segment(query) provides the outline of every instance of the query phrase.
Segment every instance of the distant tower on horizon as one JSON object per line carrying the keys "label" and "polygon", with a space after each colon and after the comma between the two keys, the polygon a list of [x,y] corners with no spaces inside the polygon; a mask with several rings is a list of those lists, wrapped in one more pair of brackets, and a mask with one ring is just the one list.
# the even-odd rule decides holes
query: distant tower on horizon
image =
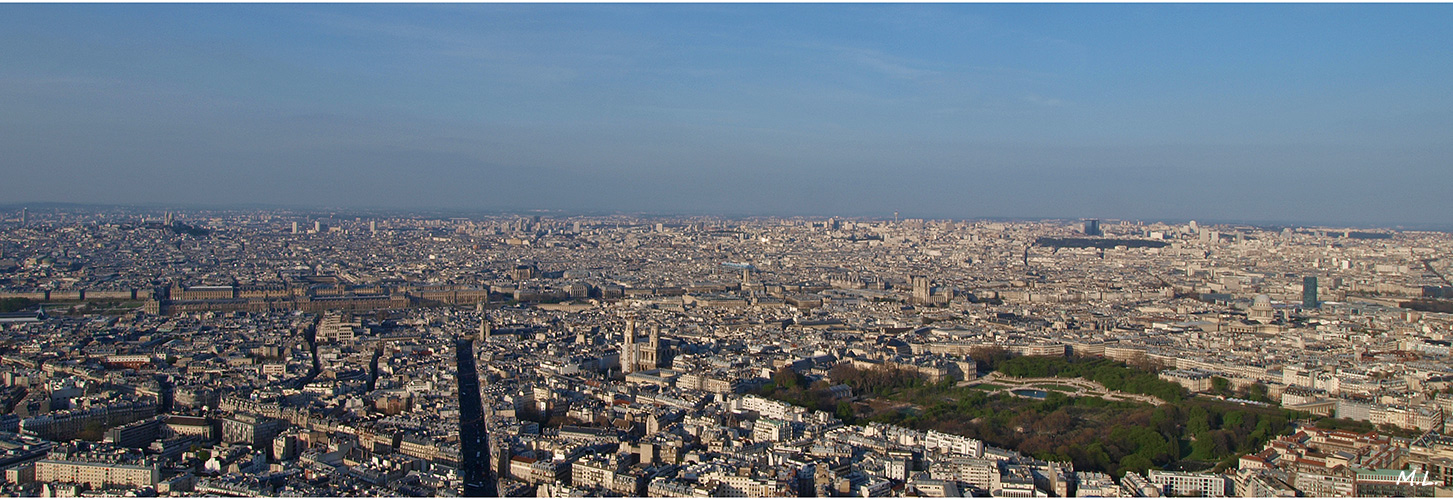
{"label": "distant tower on horizon", "polygon": [[291,230],[292,234],[298,234],[299,232],[299,225],[297,221],[293,221],[291,225]]}
{"label": "distant tower on horizon", "polygon": [[28,226],[28,207],[23,207],[21,213],[20,222],[22,227]]}
{"label": "distant tower on horizon", "polygon": [[1083,233],[1088,236],[1101,236],[1103,233],[1100,227],[1100,219],[1083,219]]}
{"label": "distant tower on horizon", "polygon": [[1305,276],[1303,282],[1303,308],[1310,309],[1316,309],[1321,307],[1318,299],[1318,278],[1315,276]]}
{"label": "distant tower on horizon", "polygon": [[370,221],[370,230],[371,234],[376,234],[377,230],[376,221]]}

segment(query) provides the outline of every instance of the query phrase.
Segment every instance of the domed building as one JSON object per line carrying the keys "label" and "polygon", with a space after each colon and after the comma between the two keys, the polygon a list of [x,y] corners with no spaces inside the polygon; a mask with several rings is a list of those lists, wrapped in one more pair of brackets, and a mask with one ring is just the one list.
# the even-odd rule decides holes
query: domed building
{"label": "domed building", "polygon": [[1264,294],[1259,294],[1253,300],[1253,302],[1247,314],[1249,320],[1256,321],[1264,324],[1268,324],[1273,322],[1275,318],[1275,310],[1268,295]]}

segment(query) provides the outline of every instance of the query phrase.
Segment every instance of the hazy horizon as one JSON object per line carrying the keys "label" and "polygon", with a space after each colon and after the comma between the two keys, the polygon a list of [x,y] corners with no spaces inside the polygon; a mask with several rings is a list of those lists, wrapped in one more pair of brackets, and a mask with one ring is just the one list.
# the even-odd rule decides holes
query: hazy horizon
{"label": "hazy horizon", "polygon": [[1453,38],[1442,26],[1453,6],[1440,4],[1382,5],[1041,5],[36,5],[0,5],[0,154],[7,169],[0,195],[10,206],[43,202],[188,206],[323,206],[377,210],[503,211],[541,209],[575,212],[891,217],[1040,219],[1089,217],[1138,220],[1304,221],[1307,225],[1448,227],[1453,98],[1446,92],[1453,61],[1442,54]]}
{"label": "hazy horizon", "polygon": [[1085,219],[1093,218],[1112,223],[1124,221],[1146,224],[1184,224],[1194,221],[1203,226],[1226,225],[1266,228],[1292,227],[1342,229],[1453,232],[1453,224],[1349,224],[1336,221],[1228,219],[1200,218],[1181,219],[1169,218],[1107,218],[1092,216],[1061,216],[1027,217],[984,215],[968,216],[915,213],[867,213],[859,215],[825,212],[820,213],[675,211],[620,211],[513,208],[491,209],[467,208],[391,208],[387,207],[261,204],[113,204],[58,202],[0,203],[0,213],[12,216],[27,207],[34,218],[48,210],[126,210],[158,216],[171,212],[185,219],[189,213],[271,211],[290,213],[296,216],[330,219],[411,217],[436,218],[515,217],[539,216],[555,218],[595,217],[686,218],[708,217],[729,220],[767,219],[852,220],[879,221],[900,220],[1016,222],[1060,222],[1077,226]]}

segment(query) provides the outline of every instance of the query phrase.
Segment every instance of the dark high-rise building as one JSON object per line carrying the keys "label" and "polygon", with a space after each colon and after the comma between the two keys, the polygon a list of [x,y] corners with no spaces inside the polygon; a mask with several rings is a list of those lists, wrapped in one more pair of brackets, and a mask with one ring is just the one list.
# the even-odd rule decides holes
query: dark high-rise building
{"label": "dark high-rise building", "polygon": [[1303,286],[1303,308],[1319,308],[1320,306],[1317,293],[1318,281],[1316,276],[1305,276]]}
{"label": "dark high-rise building", "polygon": [[460,469],[463,479],[463,497],[498,497],[497,483],[491,469],[489,456],[490,452],[488,434],[480,394],[480,385],[474,357],[474,344],[471,338],[458,338],[456,342],[456,353],[460,410],[460,446],[461,458]]}
{"label": "dark high-rise building", "polygon": [[1103,234],[1100,228],[1100,221],[1097,219],[1085,219],[1083,222],[1083,234],[1090,236],[1099,236]]}

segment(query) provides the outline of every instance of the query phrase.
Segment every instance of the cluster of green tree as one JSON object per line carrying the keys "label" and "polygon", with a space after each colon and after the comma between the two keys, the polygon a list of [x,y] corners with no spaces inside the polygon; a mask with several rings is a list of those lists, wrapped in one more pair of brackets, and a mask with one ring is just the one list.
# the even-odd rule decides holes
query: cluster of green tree
{"label": "cluster of green tree", "polygon": [[1375,425],[1367,421],[1360,421],[1343,418],[1333,418],[1328,417],[1315,420],[1314,425],[1319,428],[1342,430],[1359,433],[1374,432],[1398,437],[1411,438],[1419,437],[1424,432],[1416,429],[1407,429],[1389,424]]}
{"label": "cluster of green tree", "polygon": [[845,384],[852,388],[855,395],[873,395],[886,398],[899,391],[931,387],[946,389],[952,386],[950,381],[934,386],[915,370],[897,367],[880,366],[869,369],[859,369],[849,363],[842,363],[830,369],[828,377],[831,381],[819,380],[809,384],[807,378],[785,365],[775,370],[770,382],[757,391],[758,395],[800,406],[830,413],[850,424],[858,422],[858,413],[849,402],[838,400],[829,388],[834,384]]}
{"label": "cluster of green tree", "polygon": [[995,305],[1002,305],[1003,301],[997,297],[983,298],[978,297],[970,293],[966,298],[971,303]]}
{"label": "cluster of green tree", "polygon": [[556,429],[566,425],[583,425],[587,423],[576,418],[564,415],[550,415],[545,422],[541,423],[542,427]]}
{"label": "cluster of green tree", "polygon": [[1264,384],[1258,383],[1237,387],[1233,387],[1230,381],[1226,378],[1213,376],[1211,379],[1212,384],[1212,388],[1208,393],[1212,395],[1245,399],[1262,402],[1275,403],[1268,395],[1267,388]]}
{"label": "cluster of green tree", "polygon": [[997,370],[1000,364],[1012,357],[1011,353],[1002,347],[996,346],[980,346],[970,350],[969,355],[977,364],[979,372],[984,373],[992,372]]}
{"label": "cluster of green tree", "polygon": [[83,428],[75,434],[75,439],[96,442],[104,440],[104,434],[107,428],[104,424],[97,422],[89,422],[83,426]]}
{"label": "cluster of green tree", "polygon": [[1006,360],[998,364],[997,370],[1005,375],[1024,378],[1057,377],[1071,378],[1080,377],[1097,382],[1112,390],[1155,396],[1167,402],[1178,402],[1185,398],[1187,391],[1179,385],[1159,378],[1155,366],[1132,368],[1121,362],[1103,358],[1075,358],[1069,359],[1057,357],[1025,356]]}
{"label": "cluster of green tree", "polygon": [[176,234],[185,234],[197,237],[205,236],[211,232],[205,229],[193,226],[180,222],[174,222],[170,225],[159,222],[150,222],[138,227],[149,229],[169,230]]}
{"label": "cluster of green tree", "polygon": [[756,394],[768,398],[807,408],[831,413],[850,425],[857,422],[856,413],[849,402],[839,400],[833,396],[829,388],[831,384],[823,380],[810,384],[806,378],[795,371],[787,364],[774,371],[771,381],[757,390]]}
{"label": "cluster of green tree", "polygon": [[1184,435],[1189,438],[1191,451],[1184,459],[1199,461],[1219,461],[1218,470],[1233,466],[1240,455],[1258,451],[1267,440],[1291,430],[1291,423],[1298,416],[1294,412],[1280,411],[1257,411],[1233,404],[1219,404],[1205,400],[1195,400],[1176,407],[1186,414]]}
{"label": "cluster of green tree", "polygon": [[1212,385],[1211,394],[1217,395],[1228,396],[1232,395],[1233,393],[1229,380],[1221,377],[1212,377],[1211,380]]}
{"label": "cluster of green tree", "polygon": [[1109,249],[1119,246],[1125,246],[1129,248],[1159,248],[1168,246],[1168,242],[1152,240],[1103,238],[1069,238],[1041,237],[1036,239],[1035,246],[1046,247],[1094,248]]}
{"label": "cluster of green tree", "polygon": [[1270,438],[1289,432],[1297,414],[1272,408],[1248,407],[1203,399],[1188,399],[1158,407],[1136,403],[1107,401],[1099,398],[1073,398],[1052,390],[1043,401],[1019,398],[1001,392],[993,395],[970,388],[954,388],[930,396],[922,389],[913,392],[912,399],[921,404],[937,398],[938,402],[921,406],[921,410],[883,410],[868,419],[922,430],[933,429],[980,439],[992,445],[1012,449],[1041,459],[1072,462],[1077,470],[1097,471],[1121,475],[1128,471],[1144,472],[1151,468],[1167,468],[1185,464],[1199,469],[1216,464],[1222,468],[1232,465],[1243,454],[1259,451]]}
{"label": "cluster of green tree", "polygon": [[907,368],[880,366],[865,370],[859,369],[850,363],[843,363],[834,367],[828,372],[828,376],[834,383],[845,384],[853,388],[855,394],[863,395],[872,394],[880,396],[886,396],[900,389],[921,387],[929,385],[927,379],[915,370]]}
{"label": "cluster of green tree", "polygon": [[[856,394],[876,396],[881,404],[852,404],[834,399],[825,380],[809,385],[806,378],[785,366],[775,372],[772,381],[758,393],[766,397],[834,414],[849,424],[872,420],[922,430],[933,429],[980,439],[991,445],[1012,449],[1046,460],[1071,461],[1077,469],[1117,474],[1183,465],[1195,468],[1232,466],[1240,455],[1259,451],[1268,439],[1291,431],[1291,422],[1305,415],[1276,408],[1255,407],[1207,398],[1186,398],[1182,387],[1155,378],[1155,366],[1133,367],[1112,360],[1033,357],[1010,358],[1001,350],[979,350],[976,362],[998,367],[1003,374],[1019,377],[1084,377],[1116,390],[1154,395],[1171,403],[1157,407],[1134,402],[1114,402],[1096,398],[1074,398],[1053,390],[1042,400],[1021,398],[1004,393],[990,394],[976,387],[957,387],[952,383],[931,384],[913,370],[879,367],[863,370],[844,363],[828,372],[832,381],[853,387]],[[1231,395],[1256,395],[1255,388]]]}
{"label": "cluster of green tree", "polygon": [[527,405],[517,410],[516,416],[517,420],[534,422],[544,427],[549,421],[549,415],[542,412],[530,405]]}
{"label": "cluster of green tree", "polygon": [[165,226],[165,228],[170,230],[177,234],[184,234],[196,237],[203,237],[209,235],[210,231],[206,229],[193,226],[179,222],[175,222],[169,226]]}
{"label": "cluster of green tree", "polygon": [[29,309],[35,306],[36,302],[30,299],[16,297],[10,298],[0,299],[0,312],[14,312]]}

